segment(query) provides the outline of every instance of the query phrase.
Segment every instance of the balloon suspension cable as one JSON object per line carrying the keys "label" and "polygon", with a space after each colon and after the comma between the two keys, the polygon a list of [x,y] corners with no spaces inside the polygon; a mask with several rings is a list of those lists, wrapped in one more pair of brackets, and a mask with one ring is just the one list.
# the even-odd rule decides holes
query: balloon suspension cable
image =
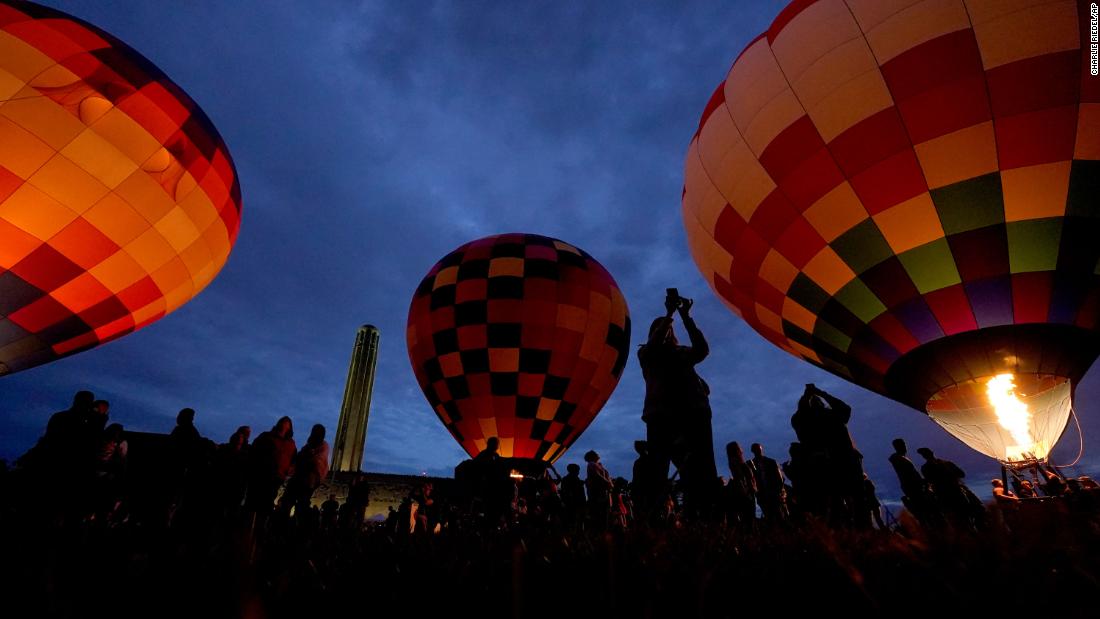
{"label": "balloon suspension cable", "polygon": [[1079,462],[1083,455],[1084,447],[1083,432],[1077,415],[1074,407],[1071,406],[1070,413],[1075,423],[1079,439],[1079,447],[1077,455],[1071,463],[1063,465],[1056,465],[1058,468],[1073,467]]}

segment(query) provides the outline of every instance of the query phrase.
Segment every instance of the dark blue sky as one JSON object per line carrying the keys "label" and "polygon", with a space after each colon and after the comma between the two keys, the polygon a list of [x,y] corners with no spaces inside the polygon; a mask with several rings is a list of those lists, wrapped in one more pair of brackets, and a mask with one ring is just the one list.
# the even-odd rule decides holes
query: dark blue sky
{"label": "dark blue sky", "polygon": [[[959,462],[982,492],[997,466],[950,437],[925,416],[834,377],[771,346],[718,303],[690,259],[679,215],[683,157],[706,101],[744,45],[765,28],[786,2],[761,0],[658,4],[630,2],[463,2],[117,1],[48,2],[106,29],[149,57],[200,104],[222,133],[238,166],[244,199],[242,231],[226,268],[203,294],[156,324],[96,350],[0,379],[0,457],[14,458],[35,442],[51,412],[66,407],[73,392],[86,387],[112,402],[112,418],[132,429],[167,432],[179,408],[193,406],[201,433],[222,442],[238,424],[266,430],[280,415],[291,415],[301,435],[313,422],[335,427],[355,328],[366,322],[381,328],[381,351],[365,456],[367,470],[448,475],[464,454],[427,405],[414,379],[404,345],[407,305],[419,280],[436,260],[465,241],[495,233],[521,231],[559,237],[588,251],[609,269],[626,295],[636,325],[646,325],[661,309],[666,286],[697,299],[695,314],[714,351],[699,371],[711,383],[715,444],[760,442],[780,460],[793,436],[788,420],[804,383],[814,382],[854,405],[851,430],[883,495],[899,493],[887,460],[890,439],[900,435]],[[644,385],[633,357],[608,405],[560,463],[578,461],[587,448],[599,451],[612,474],[629,476],[633,439],[644,435],[640,414]],[[1088,447],[1100,426],[1094,404],[1100,381],[1094,370],[1077,391]],[[1076,455],[1077,433],[1071,426],[1053,459],[1066,462]],[[1097,470],[1100,460],[1086,456],[1082,470]],[[636,328],[631,349],[643,340]]]}

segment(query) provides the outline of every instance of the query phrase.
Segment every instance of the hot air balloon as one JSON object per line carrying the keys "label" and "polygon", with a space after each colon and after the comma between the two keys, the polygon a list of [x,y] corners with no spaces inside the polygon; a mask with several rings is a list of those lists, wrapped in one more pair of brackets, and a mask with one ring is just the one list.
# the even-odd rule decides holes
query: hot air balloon
{"label": "hot air balloon", "polygon": [[407,345],[414,373],[430,405],[457,441],[473,457],[484,449],[488,438],[499,437],[501,457],[552,463],[574,442],[595,417],[616,386],[627,360],[630,324],[626,301],[609,272],[587,253],[561,240],[530,234],[502,234],[469,242],[443,257],[419,284],[411,303],[407,328]]}
{"label": "hot air balloon", "polygon": [[748,44],[710,99],[686,157],[682,214],[694,260],[718,296],[761,335],[786,351],[857,384],[920,410],[972,447],[1005,463],[1045,458],[1067,424],[1073,389],[1100,352],[1100,289],[1097,285],[1100,229],[1100,81],[1091,75],[1083,34],[1089,17],[1077,2],[1003,2],[983,0],[796,0],[783,10],[767,31]]}
{"label": "hot air balloon", "polygon": [[241,209],[240,189],[233,164],[222,138],[194,101],[138,52],[96,27],[61,12],[28,2],[0,1],[0,374],[26,369],[95,346],[146,326],[190,300],[214,278],[226,261],[237,235]]}

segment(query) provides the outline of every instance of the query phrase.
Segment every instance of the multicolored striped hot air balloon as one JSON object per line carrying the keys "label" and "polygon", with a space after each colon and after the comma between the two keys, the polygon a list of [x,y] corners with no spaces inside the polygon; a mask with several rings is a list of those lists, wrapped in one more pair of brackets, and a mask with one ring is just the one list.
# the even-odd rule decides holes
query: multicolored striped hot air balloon
{"label": "multicolored striped hot air balloon", "polygon": [[592,421],[616,387],[628,357],[630,322],[626,300],[608,271],[587,253],[561,240],[530,234],[504,234],[469,242],[450,253],[433,266],[416,291],[408,315],[407,342],[414,373],[431,406],[459,444],[473,457],[484,449],[488,438],[499,437],[502,457],[553,462],[564,453]]}
{"label": "multicolored striped hot air balloon", "polygon": [[[975,449],[1005,462],[1045,457],[1069,421],[1071,391],[1100,353],[1100,241],[1100,79],[1090,75],[1084,3],[977,0],[797,0],[739,55],[707,106],[686,158],[683,217],[695,262],[720,298],[759,333],[784,350],[849,380],[924,412]],[[1006,396],[1013,412],[992,405]]]}
{"label": "multicolored striped hot air balloon", "polygon": [[237,236],[241,206],[240,188],[234,166],[222,138],[194,101],[138,52],[96,27],[61,12],[27,2],[0,0],[0,375],[45,363],[98,345],[139,329],[183,305],[211,282],[224,265]]}

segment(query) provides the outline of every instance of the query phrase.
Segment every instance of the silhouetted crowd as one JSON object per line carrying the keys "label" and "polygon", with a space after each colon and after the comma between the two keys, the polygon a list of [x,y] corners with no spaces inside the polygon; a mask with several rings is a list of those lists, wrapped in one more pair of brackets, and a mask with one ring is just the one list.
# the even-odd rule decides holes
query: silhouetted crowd
{"label": "silhouetted crowd", "polygon": [[[1056,469],[1042,469],[1040,484],[1020,477],[993,489],[998,509],[988,511],[965,486],[959,467],[922,448],[923,467],[910,462],[900,438],[890,461],[898,474],[911,518],[886,526],[874,490],[846,428],[851,409],[840,400],[809,385],[791,421],[797,438],[786,462],[779,463],[754,442],[746,455],[735,441],[726,446],[728,478],[714,476],[711,488],[691,481],[679,465],[690,460],[677,445],[666,466],[641,439],[630,480],[612,475],[594,450],[584,454],[585,468],[569,462],[565,475],[500,456],[496,438],[475,458],[457,466],[454,484],[440,490],[425,482],[382,522],[364,521],[371,490],[363,476],[354,476],[343,504],[332,493],[318,505],[313,496],[328,473],[329,449],[319,425],[300,448],[286,416],[252,440],[249,427],[238,428],[223,445],[204,438],[195,426],[195,410],[181,409],[171,433],[140,459],[147,465],[130,465],[138,437],[109,422],[109,405],[85,391],[77,394],[71,407],[52,415],[42,439],[9,471],[0,470],[0,541],[14,558],[0,583],[14,584],[13,599],[47,600],[35,616],[86,616],[87,608],[111,608],[113,615],[142,614],[153,605],[161,616],[299,616],[306,611],[355,609],[364,590],[391,604],[415,599],[413,615],[447,613],[464,594],[502,600],[487,616],[559,616],[561,606],[540,601],[551,589],[573,591],[564,601],[580,616],[602,613],[732,616],[727,587],[760,602],[795,586],[807,596],[787,605],[833,598],[868,612],[931,591],[963,610],[976,601],[946,586],[943,573],[964,577],[957,553],[968,553],[962,566],[977,566],[989,579],[1043,574],[1031,558],[1054,552],[1080,574],[1099,574],[1100,527],[1095,517],[1096,484],[1086,478],[1064,479]],[[1078,589],[1096,592],[1097,587],[1073,578],[1045,586],[1067,604]],[[1011,552],[989,542],[1007,533],[1016,541]],[[416,600],[425,587],[441,595]],[[132,612],[116,608],[121,595]]]}
{"label": "silhouetted crowd", "polygon": [[[782,463],[766,455],[762,444],[752,443],[748,460],[738,442],[726,444],[728,478],[718,477],[714,460],[708,385],[695,369],[709,355],[709,345],[690,314],[693,303],[669,288],[665,301],[666,314],[653,320],[646,340],[637,353],[647,389],[642,413],[648,436],[634,444],[637,455],[630,480],[612,477],[593,450],[585,454],[586,476],[582,481],[578,464],[569,464],[563,477],[551,466],[524,474],[513,460],[499,456],[499,439],[490,436],[483,452],[455,468],[461,511],[490,526],[503,527],[522,521],[589,527],[598,531],[642,522],[647,526],[679,525],[683,521],[718,523],[752,532],[759,523],[799,526],[821,524],[835,528],[861,530],[888,529],[874,483],[864,471],[862,456],[848,430],[852,409],[847,403],[811,384],[806,385],[790,421],[797,440],[789,445],[789,459]],[[953,462],[937,457],[926,447],[917,450],[926,461],[919,470],[907,457],[904,439],[894,440],[895,453],[889,459],[898,476],[908,513],[923,527],[977,530],[986,525],[986,508],[964,482],[965,473]],[[1058,468],[1036,464],[1032,472],[1047,497],[1072,497],[1073,508],[1093,509],[1096,484],[1087,478],[1066,479]],[[1034,496],[1033,483],[1013,471],[1015,492],[1004,490],[1002,480],[993,480],[996,501],[1010,512],[1018,496]],[[690,342],[680,346],[672,325],[678,314]],[[430,516],[419,530],[436,531],[442,519]],[[412,506],[438,516],[440,507],[423,505],[410,497]],[[406,517],[403,511],[391,520],[404,523]]]}
{"label": "silhouetted crowd", "polygon": [[[669,292],[666,315],[655,320],[638,355],[646,382],[645,439],[633,442],[637,455],[629,478],[612,474],[593,450],[560,474],[553,465],[501,456],[499,438],[490,436],[479,455],[456,466],[453,484],[421,483],[382,521],[365,520],[371,489],[364,474],[351,475],[346,497],[315,497],[329,473],[330,452],[323,425],[315,425],[301,448],[295,441],[292,420],[284,416],[253,440],[249,426],[239,427],[223,445],[201,436],[191,408],[180,410],[168,436],[128,433],[110,418],[110,406],[87,391],[77,393],[70,407],[51,416],[42,439],[9,470],[0,466],[0,543],[15,560],[0,563],[0,584],[14,586],[8,597],[40,604],[33,616],[82,616],[109,608],[112,615],[205,616],[294,616],[360,609],[371,596],[420,616],[453,612],[466,597],[487,616],[633,615],[732,617],[747,609],[771,611],[819,610],[826,599],[856,611],[881,612],[904,602],[911,611],[985,612],[987,591],[1012,579],[1036,582],[1046,596],[1016,602],[1016,609],[1065,607],[1100,593],[1100,488],[1088,477],[1066,478],[1061,470],[1038,463],[992,481],[994,500],[988,507],[966,486],[961,468],[921,447],[922,466],[910,461],[904,439],[896,439],[890,462],[897,474],[906,510],[896,516],[884,510],[848,429],[851,406],[811,384],[806,386],[790,419],[794,437],[784,462],[769,457],[760,443],[725,445],[727,476],[719,476],[714,458],[708,386],[694,369],[709,354],[706,340],[690,316],[691,302]],[[690,345],[679,345],[671,323],[680,314]]]}
{"label": "silhouetted crowd", "polygon": [[[491,437],[484,452],[456,467],[456,501],[461,513],[498,528],[531,521],[543,525],[584,526],[599,530],[643,523],[647,526],[682,526],[683,522],[703,521],[754,532],[761,525],[807,526],[816,524],[858,530],[889,530],[874,484],[862,467],[862,458],[846,429],[850,406],[809,384],[791,421],[799,441],[790,444],[789,459],[781,463],[767,456],[759,443],[752,443],[748,460],[738,442],[726,444],[728,477],[716,477],[707,501],[690,502],[692,486],[677,479],[679,472],[663,480],[655,474],[654,458],[646,440],[634,441],[637,454],[631,480],[612,477],[593,450],[585,454],[586,478],[577,463],[569,463],[563,477],[551,466],[533,476],[520,474],[512,460],[498,456],[499,440]],[[902,502],[917,524],[935,529],[979,530],[987,524],[987,508],[964,482],[965,474],[955,463],[938,457],[926,446],[917,450],[925,462],[919,469],[908,457],[904,439],[894,440],[895,452],[889,458],[904,494]],[[1018,502],[1045,499],[1065,500],[1065,505],[1076,510],[1096,510],[1100,488],[1089,476],[1066,478],[1058,468],[1038,464],[1032,474],[1043,478],[1042,484],[1026,480],[1027,470],[1013,471],[1010,491],[999,478],[992,481],[996,504],[1010,519]],[[439,531],[439,509],[423,503],[420,495],[409,500],[429,515],[422,526],[411,526],[409,531]],[[392,522],[405,522],[405,516],[397,514]]]}
{"label": "silhouetted crowd", "polygon": [[[852,407],[810,383],[799,398],[790,422],[795,436],[784,463],[767,456],[761,443],[752,443],[746,455],[738,441],[726,444],[727,477],[719,477],[714,461],[709,388],[695,369],[709,354],[709,345],[691,315],[692,302],[670,288],[665,300],[666,314],[654,320],[638,357],[647,388],[642,413],[647,437],[634,443],[637,456],[629,479],[609,473],[595,450],[584,454],[585,477],[577,463],[568,464],[564,477],[545,463],[501,457],[499,439],[489,436],[485,450],[456,467],[454,488],[419,487],[386,519],[386,530],[438,532],[459,522],[486,528],[530,526],[601,531],[639,525],[659,527],[690,522],[719,523],[751,532],[760,522],[798,526],[810,523],[856,530],[887,529],[882,507],[848,428]],[[322,424],[314,425],[303,446],[296,445],[291,417],[283,416],[253,440],[249,426],[239,427],[223,445],[203,437],[195,426],[195,410],[182,408],[170,433],[137,471],[130,467],[130,446],[122,425],[109,422],[110,404],[82,390],[69,408],[51,415],[41,440],[17,462],[26,501],[48,522],[66,526],[87,523],[109,526],[134,521],[151,526],[197,530],[247,524],[251,531],[263,531],[272,515],[312,525],[363,527],[370,490],[362,474],[352,479],[343,505],[333,495],[315,505],[314,495],[329,473],[330,451]],[[916,451],[925,459],[920,469],[908,458],[905,442],[899,438],[889,459],[898,477],[907,511],[924,527],[982,528],[987,519],[985,506],[965,484],[963,470],[924,447]],[[1040,498],[1071,498],[1074,507],[1091,508],[1097,485],[1088,478],[1068,479],[1057,469],[1036,464],[1029,479],[1018,473],[993,482],[996,503],[1011,512],[1020,503]],[[689,345],[679,345],[673,326],[677,314],[688,334]]]}
{"label": "silhouetted crowd", "polygon": [[[150,445],[141,469],[131,467],[130,446],[122,424],[109,423],[109,402],[96,399],[90,390],[77,392],[70,407],[51,415],[45,432],[36,445],[17,461],[17,490],[28,499],[23,504],[56,526],[118,526],[132,521],[141,525],[194,530],[225,527],[246,521],[250,527],[262,527],[274,512],[288,518],[295,511],[299,518],[320,522],[321,510],[312,504],[312,497],[329,473],[330,452],[323,425],[315,424],[301,449],[295,444],[292,419],[285,416],[250,442],[252,428],[241,425],[223,445],[202,436],[195,425],[195,411],[189,407],[179,411],[175,425],[164,442]],[[352,478],[347,502],[336,507],[347,526],[362,526],[369,497],[369,486],[362,474]]]}

